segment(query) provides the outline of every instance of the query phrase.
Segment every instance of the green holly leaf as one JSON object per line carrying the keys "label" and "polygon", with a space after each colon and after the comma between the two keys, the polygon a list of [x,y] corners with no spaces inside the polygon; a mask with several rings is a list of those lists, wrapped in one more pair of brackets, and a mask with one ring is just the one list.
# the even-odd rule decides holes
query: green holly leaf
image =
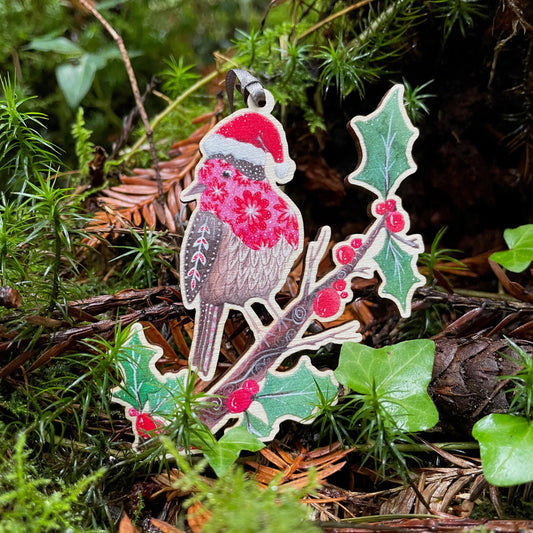
{"label": "green holly leaf", "polygon": [[149,407],[151,413],[161,416],[165,418],[169,418],[175,410],[180,399],[184,398],[186,394],[185,389],[187,378],[189,374],[188,370],[184,369],[177,374],[166,374],[162,377],[165,379],[165,383],[154,383],[154,390],[149,393],[147,397]]}
{"label": "green holly leaf", "polygon": [[266,445],[242,427],[235,427],[230,429],[216,442],[210,447],[202,450],[210,465],[220,478],[237,459],[243,450],[254,452],[258,451]]}
{"label": "green holly leaf", "polygon": [[127,406],[131,406],[142,411],[149,401],[149,397],[160,392],[162,383],[164,379],[160,373],[155,369],[155,363],[163,354],[162,348],[149,342],[144,334],[143,327],[140,323],[135,323],[130,328],[130,333],[126,341],[121,348],[118,364],[122,380],[121,386],[112,389],[112,399]]}
{"label": "green holly leaf", "polygon": [[246,431],[260,439],[269,440],[277,433],[278,427],[274,427],[268,420],[268,416],[257,416],[252,413],[258,413],[257,405],[253,405],[249,411],[245,412],[245,416],[239,427],[247,428]]}
{"label": "green holly leaf", "polygon": [[438,412],[427,392],[427,387],[431,379],[435,346],[431,340],[413,340],[377,349],[351,342],[344,343],[341,349],[339,363],[335,376],[339,382],[373,401],[377,399],[380,407],[387,415],[388,424],[398,429],[411,432],[427,430],[438,422]]}
{"label": "green holly leaf", "polygon": [[178,373],[169,373],[162,375],[155,366],[163,354],[163,350],[160,346],[150,343],[146,337],[141,323],[135,323],[130,328],[128,338],[121,348],[118,363],[120,374],[122,378],[120,386],[112,389],[112,400],[123,405],[127,408],[132,407],[141,412],[148,412],[152,415],[157,415],[168,418],[176,408],[176,397],[183,397],[188,374],[188,370],[183,370]]}
{"label": "green holly leaf", "polygon": [[359,142],[361,151],[361,162],[357,169],[348,176],[348,182],[372,191],[381,198],[387,198],[397,189],[403,179],[415,172],[417,167],[412,158],[412,146],[418,135],[418,131],[412,124],[406,112],[403,101],[404,85],[396,84],[386,95],[376,110],[371,115],[354,117],[351,121],[350,125]]}
{"label": "green holly leaf", "polygon": [[497,486],[511,486],[533,481],[533,423],[525,418],[506,414],[491,414],[478,421],[473,427],[472,436],[479,441],[481,458],[484,475],[488,482]]}
{"label": "green holly leaf", "polygon": [[278,430],[281,422],[288,419],[309,423],[320,402],[320,393],[326,401],[332,400],[338,394],[338,388],[331,371],[320,372],[312,364],[308,356],[302,356],[294,369],[288,372],[268,372],[263,387],[255,397],[241,424],[251,433],[262,439],[272,438]]}
{"label": "green holly leaf", "polygon": [[511,229],[506,229],[503,235],[509,250],[493,253],[489,258],[512,272],[521,272],[527,268],[533,260],[533,224],[530,224]]}
{"label": "green holly leaf", "polygon": [[416,264],[419,253],[422,249],[422,245],[417,236],[406,237],[405,235],[391,234],[388,230],[384,230],[383,248],[374,257],[378,267],[382,281],[379,290],[379,295],[395,302],[402,316],[406,317],[410,315],[412,297],[417,287],[424,286],[425,278],[418,271]]}

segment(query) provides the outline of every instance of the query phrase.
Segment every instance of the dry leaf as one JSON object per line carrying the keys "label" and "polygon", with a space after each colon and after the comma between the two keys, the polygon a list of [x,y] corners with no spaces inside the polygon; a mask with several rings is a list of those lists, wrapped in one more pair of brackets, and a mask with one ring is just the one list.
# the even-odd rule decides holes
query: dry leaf
{"label": "dry leaf", "polygon": [[134,527],[132,523],[127,514],[124,514],[121,519],[119,526],[119,528],[118,533],[141,533],[138,529]]}
{"label": "dry leaf", "polygon": [[164,533],[184,533],[184,531],[173,526],[163,521],[159,520],[155,518],[151,518],[151,522],[154,526],[158,528]]}
{"label": "dry leaf", "polygon": [[[164,195],[163,203],[160,197],[154,169],[134,169],[134,176],[120,176],[120,184],[104,189],[96,199],[100,210],[94,213],[93,219],[87,226],[86,231],[104,238],[114,237],[114,230],[133,226],[140,228],[144,222],[149,228],[154,229],[159,225],[173,233],[178,233],[177,221],[182,212],[186,212],[179,199],[179,192],[192,181],[191,172],[200,159],[199,142],[216,123],[216,118],[222,108],[222,103],[220,100],[213,111],[195,119],[194,123],[203,123],[189,137],[173,144],[171,152],[174,156],[171,160],[159,163]],[[86,238],[84,244],[92,247],[97,246],[100,241],[96,236]]]}
{"label": "dry leaf", "polygon": [[195,502],[188,508],[187,515],[187,522],[193,533],[202,533],[203,527],[206,521],[211,517],[211,513],[203,508],[203,505],[199,502]]}

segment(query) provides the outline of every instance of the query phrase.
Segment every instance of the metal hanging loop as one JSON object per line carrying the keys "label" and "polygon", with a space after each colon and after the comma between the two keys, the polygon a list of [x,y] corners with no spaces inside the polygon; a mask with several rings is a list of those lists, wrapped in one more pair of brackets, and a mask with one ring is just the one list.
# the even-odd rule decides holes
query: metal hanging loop
{"label": "metal hanging loop", "polygon": [[245,103],[251,98],[256,107],[260,108],[265,106],[267,102],[266,92],[261,82],[247,71],[242,69],[232,69],[227,72],[225,80],[226,90],[230,107],[230,112],[234,111],[233,99],[234,89],[237,88],[242,95]]}

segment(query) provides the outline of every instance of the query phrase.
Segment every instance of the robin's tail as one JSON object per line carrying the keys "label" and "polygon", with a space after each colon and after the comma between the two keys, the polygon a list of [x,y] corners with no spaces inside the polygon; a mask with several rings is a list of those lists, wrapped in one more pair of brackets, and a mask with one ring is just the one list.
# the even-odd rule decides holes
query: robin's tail
{"label": "robin's tail", "polygon": [[223,314],[223,306],[215,305],[201,302],[197,314],[195,324],[193,342],[191,348],[190,365],[193,370],[197,371],[199,376],[202,380],[207,381],[213,377],[218,359],[220,347],[220,337],[224,325]]}

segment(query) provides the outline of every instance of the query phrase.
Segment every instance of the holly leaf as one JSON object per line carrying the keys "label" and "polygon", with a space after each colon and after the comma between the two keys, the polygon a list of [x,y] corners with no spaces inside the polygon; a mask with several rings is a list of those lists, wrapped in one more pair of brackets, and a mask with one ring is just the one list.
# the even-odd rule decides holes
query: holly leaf
{"label": "holly leaf", "polygon": [[404,234],[392,233],[385,229],[382,249],[374,256],[382,282],[379,288],[379,295],[395,302],[402,316],[406,317],[410,315],[412,296],[417,288],[424,285],[425,279],[418,271],[416,264],[418,256],[423,248],[419,235],[408,237]]}
{"label": "holly leaf", "polygon": [[476,422],[472,431],[473,437],[479,441],[481,458],[484,476],[490,484],[498,486],[511,486],[533,481],[533,424],[524,417],[504,414],[491,414]]}
{"label": "holly leaf", "polygon": [[147,395],[149,409],[152,414],[158,415],[168,419],[175,411],[177,406],[181,399],[185,397],[185,389],[187,378],[189,374],[188,370],[184,369],[178,373],[168,373],[163,376],[165,383],[154,383],[154,390]]}
{"label": "holly leaf", "polygon": [[134,407],[141,412],[149,402],[150,396],[160,392],[164,378],[155,368],[155,363],[163,354],[162,348],[149,342],[145,336],[142,324],[136,323],[130,327],[130,333],[126,341],[121,347],[118,364],[122,380],[121,385],[112,389],[112,400],[127,406]]}
{"label": "holly leaf", "polygon": [[529,224],[510,229],[506,229],[503,235],[509,250],[496,252],[491,255],[489,258],[512,272],[521,272],[527,268],[533,260],[533,224]]}
{"label": "holly leaf", "polygon": [[412,124],[408,116],[403,103],[404,86],[398,83],[390,89],[376,110],[368,116],[356,116],[350,121],[350,125],[360,145],[361,159],[360,163],[356,170],[348,176],[348,181],[355,185],[360,186],[373,192],[381,198],[386,198],[394,192],[405,178],[416,171],[416,165],[412,157],[412,147],[418,135],[418,131]]}
{"label": "holly leaf", "polygon": [[318,410],[322,395],[322,401],[330,401],[338,394],[338,386],[331,371],[320,372],[312,364],[308,356],[302,356],[295,368],[287,372],[268,371],[263,387],[257,395],[247,411],[241,423],[251,433],[261,439],[267,440],[272,438],[277,432],[282,421],[290,419],[305,423],[311,423],[313,414]]}
{"label": "holly leaf", "polygon": [[235,427],[230,429],[216,442],[210,447],[202,450],[210,465],[213,469],[218,477],[221,477],[227,470],[237,459],[243,450],[254,452],[258,451],[266,445],[257,438],[242,427]]}
{"label": "holly leaf", "polygon": [[426,430],[434,426],[438,421],[438,412],[427,392],[427,387],[431,379],[435,347],[432,340],[412,340],[377,349],[351,342],[344,343],[341,349],[339,363],[335,376],[340,383],[373,401],[377,398],[380,408],[387,414],[385,418],[389,426],[405,431],[413,432]]}
{"label": "holly leaf", "polygon": [[143,325],[139,322],[130,326],[130,331],[126,341],[121,347],[118,363],[120,374],[122,378],[121,385],[112,389],[112,400],[122,404],[127,408],[132,407],[141,412],[148,412],[152,415],[157,415],[167,418],[176,408],[176,399],[184,396],[188,371],[184,369],[178,373],[167,373],[163,376],[156,368],[156,363],[162,356],[164,352],[162,347],[149,341],[146,336]]}

